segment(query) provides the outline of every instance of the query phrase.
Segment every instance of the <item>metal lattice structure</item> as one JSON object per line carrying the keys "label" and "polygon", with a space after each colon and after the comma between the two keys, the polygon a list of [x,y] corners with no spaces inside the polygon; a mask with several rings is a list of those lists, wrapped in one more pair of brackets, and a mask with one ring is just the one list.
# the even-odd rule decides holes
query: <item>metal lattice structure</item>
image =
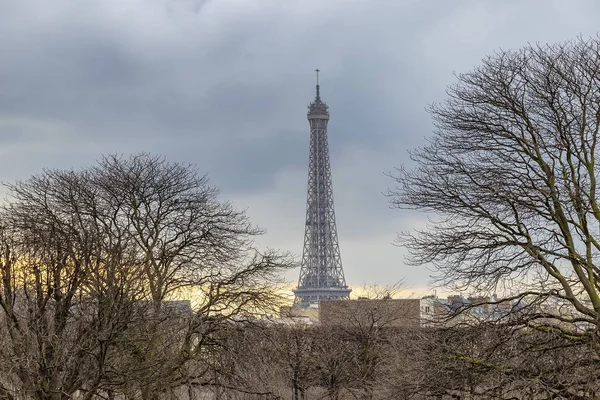
{"label": "metal lattice structure", "polygon": [[314,305],[323,300],[331,300],[348,299],[351,291],[346,284],[340,254],[335,217],[327,129],[329,118],[328,105],[320,99],[319,75],[317,70],[316,98],[309,106],[309,110],[307,115],[310,126],[310,147],[306,220],[302,261],[298,285],[294,291],[295,295],[295,308],[305,308]]}

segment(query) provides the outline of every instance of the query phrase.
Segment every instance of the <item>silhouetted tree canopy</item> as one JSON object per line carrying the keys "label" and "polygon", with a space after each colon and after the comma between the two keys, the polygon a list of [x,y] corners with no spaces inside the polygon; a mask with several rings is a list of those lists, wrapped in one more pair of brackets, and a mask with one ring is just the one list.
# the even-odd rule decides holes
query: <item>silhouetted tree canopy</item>
{"label": "silhouetted tree canopy", "polygon": [[389,193],[393,207],[423,211],[433,219],[426,228],[400,235],[400,243],[409,248],[411,261],[416,264],[433,264],[440,282],[456,289],[480,293],[493,292],[520,300],[520,306],[528,309],[517,322],[559,331],[572,340],[589,342],[600,355],[598,331],[600,324],[600,206],[598,197],[600,106],[600,39],[579,39],[555,45],[529,45],[517,50],[499,51],[483,60],[481,65],[457,76],[457,81],[447,89],[447,98],[443,103],[432,105],[429,110],[436,128],[427,145],[411,153],[415,168],[399,168],[393,176],[398,186]]}
{"label": "silhouetted tree canopy", "polygon": [[[262,232],[251,224],[244,212],[219,199],[217,190],[190,165],[168,162],[162,157],[145,153],[129,157],[109,156],[102,158],[96,166],[80,170],[48,170],[27,180],[8,185],[8,199],[0,211],[0,397],[18,394],[27,398],[50,399],[110,397],[117,393],[151,400],[185,383],[200,385],[214,380],[214,371],[203,357],[210,350],[219,349],[219,333],[235,317],[239,319],[259,313],[277,305],[279,272],[290,264],[288,257],[273,251],[260,252],[253,246],[253,238]],[[181,297],[193,299],[193,303],[178,301]]]}

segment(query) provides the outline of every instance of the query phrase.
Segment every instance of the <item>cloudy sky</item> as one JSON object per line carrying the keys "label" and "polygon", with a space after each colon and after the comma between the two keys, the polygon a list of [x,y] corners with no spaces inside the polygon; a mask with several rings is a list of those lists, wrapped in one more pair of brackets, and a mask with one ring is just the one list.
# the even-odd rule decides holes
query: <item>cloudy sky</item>
{"label": "cloudy sky", "polygon": [[[388,208],[383,192],[394,184],[384,173],[407,161],[407,151],[424,143],[432,128],[425,107],[444,98],[445,86],[453,82],[453,73],[469,70],[485,56],[501,48],[517,48],[529,42],[548,43],[597,34],[600,3],[593,0],[507,0],[501,1],[391,0],[0,0],[0,181],[22,179],[45,168],[76,168],[92,164],[101,154],[147,151],[166,155],[172,161],[194,162],[221,189],[222,197],[247,210],[253,221],[268,231],[258,244],[300,253],[303,241],[309,133],[305,107],[314,97],[314,68],[321,68],[321,92],[331,111],[329,133],[335,201],[342,259],[348,283],[354,286],[392,283],[407,278],[407,294],[426,292],[430,271],[404,265],[402,249],[392,245],[396,232],[420,225],[425,217]],[[297,279],[298,270],[289,274],[290,281]]]}

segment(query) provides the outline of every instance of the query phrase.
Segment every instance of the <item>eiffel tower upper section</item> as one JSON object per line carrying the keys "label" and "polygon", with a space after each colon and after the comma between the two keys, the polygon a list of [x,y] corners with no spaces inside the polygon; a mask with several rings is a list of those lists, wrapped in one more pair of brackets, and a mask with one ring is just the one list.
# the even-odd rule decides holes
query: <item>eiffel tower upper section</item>
{"label": "eiffel tower upper section", "polygon": [[295,307],[304,308],[316,305],[319,301],[347,299],[351,291],[346,284],[340,254],[335,217],[329,151],[328,146],[327,127],[329,116],[328,105],[320,99],[319,70],[317,71],[316,99],[309,105],[309,110],[307,115],[310,126],[310,146],[308,180],[307,207],[306,215],[303,254],[298,286],[294,291],[295,295]]}

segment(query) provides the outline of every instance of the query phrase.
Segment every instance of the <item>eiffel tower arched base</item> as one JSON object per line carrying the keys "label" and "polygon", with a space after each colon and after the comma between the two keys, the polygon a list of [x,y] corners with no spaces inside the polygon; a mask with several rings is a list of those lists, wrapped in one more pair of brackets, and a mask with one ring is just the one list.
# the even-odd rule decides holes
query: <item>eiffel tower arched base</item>
{"label": "eiffel tower arched base", "polygon": [[351,289],[344,287],[333,287],[311,288],[300,288],[300,287],[293,290],[295,297],[294,308],[307,308],[316,307],[320,301],[335,300],[345,300],[349,299]]}

